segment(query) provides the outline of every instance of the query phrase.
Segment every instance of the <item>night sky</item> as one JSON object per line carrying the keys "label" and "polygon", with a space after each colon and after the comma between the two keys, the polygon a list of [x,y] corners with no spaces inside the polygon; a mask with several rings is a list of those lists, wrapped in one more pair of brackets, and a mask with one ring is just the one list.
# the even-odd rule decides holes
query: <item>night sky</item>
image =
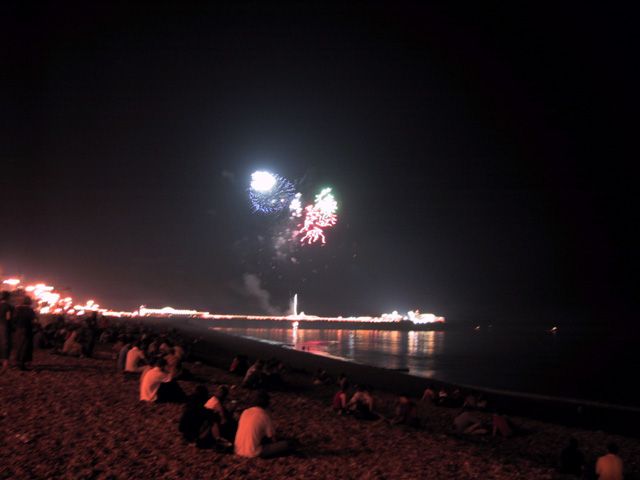
{"label": "night sky", "polygon": [[[53,3],[2,2],[0,196],[4,218],[0,225],[0,270],[67,287],[80,300],[91,298],[113,308],[134,309],[137,305],[191,307],[217,312],[258,313],[265,308],[242,280],[255,274],[274,308],[286,309],[291,294],[299,292],[303,311],[321,315],[373,314],[415,308],[447,316],[450,322],[562,323],[633,321],[637,313],[637,210],[631,165],[637,158],[632,104],[636,96],[632,16],[595,6],[523,5],[432,6],[404,2],[327,4],[301,1],[284,5],[240,1],[152,6],[69,6]],[[339,223],[328,235],[327,245],[300,248],[280,259],[272,248],[279,221],[252,213],[246,192],[252,171],[266,168],[293,180],[308,194],[331,185],[340,203]]]}

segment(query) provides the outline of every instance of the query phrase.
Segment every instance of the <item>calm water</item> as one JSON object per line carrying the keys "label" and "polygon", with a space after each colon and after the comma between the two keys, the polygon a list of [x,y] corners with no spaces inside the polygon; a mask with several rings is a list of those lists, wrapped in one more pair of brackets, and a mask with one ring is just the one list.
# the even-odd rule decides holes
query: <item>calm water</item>
{"label": "calm water", "polygon": [[454,383],[559,397],[589,400],[624,405],[640,406],[640,402],[632,395],[630,382],[637,374],[640,362],[636,353],[637,342],[627,336],[610,332],[585,331],[561,332],[553,335],[543,331],[523,330],[502,330],[419,332],[364,330],[327,330],[256,328],[215,328],[222,332],[281,344],[315,354],[337,357],[364,364],[394,369],[408,368],[410,374]]}

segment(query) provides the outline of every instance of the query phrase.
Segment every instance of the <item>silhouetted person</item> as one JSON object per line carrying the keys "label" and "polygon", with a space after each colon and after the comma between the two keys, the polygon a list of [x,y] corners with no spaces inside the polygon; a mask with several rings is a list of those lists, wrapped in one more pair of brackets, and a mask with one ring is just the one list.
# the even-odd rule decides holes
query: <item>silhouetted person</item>
{"label": "silhouetted person", "polygon": [[618,455],[619,449],[616,443],[609,443],[607,446],[608,453],[598,458],[595,469],[599,480],[623,480],[623,464],[622,460]]}
{"label": "silhouetted person", "polygon": [[371,393],[371,389],[367,386],[359,385],[355,394],[351,398],[347,406],[350,412],[357,418],[361,420],[375,420],[380,418],[374,411],[374,399]]}
{"label": "silhouetted person", "polygon": [[232,373],[239,375],[244,376],[248,368],[248,361],[246,355],[236,355],[232,361],[229,370]]}
{"label": "silhouetted person", "polygon": [[26,363],[31,362],[33,355],[33,324],[37,317],[31,305],[32,301],[30,297],[25,296],[21,305],[15,308],[14,324],[15,328],[14,340],[17,366],[21,370],[26,370]]}
{"label": "silhouetted person", "polygon": [[484,426],[481,418],[464,408],[459,415],[455,417],[453,422],[455,430],[458,433],[478,435],[479,434],[486,434],[487,430]]}
{"label": "silhouetted person", "polygon": [[341,383],[338,391],[336,393],[333,398],[332,407],[335,412],[340,415],[347,413],[347,393],[348,383],[345,381]]}
{"label": "silhouetted person", "polygon": [[83,347],[83,354],[88,357],[92,357],[98,333],[98,327],[97,312],[93,311],[85,320],[84,338]]}
{"label": "silhouetted person", "polygon": [[2,372],[6,371],[9,366],[9,360],[11,351],[13,324],[14,308],[10,301],[10,292],[4,290],[1,295],[0,306],[0,359],[2,362]]}
{"label": "silhouetted person", "polygon": [[414,401],[410,398],[408,394],[404,393],[399,396],[396,402],[393,419],[391,421],[392,424],[416,425],[416,406]]}
{"label": "silhouetted person", "polygon": [[61,352],[65,355],[74,356],[80,356],[82,353],[82,346],[79,341],[79,330],[73,330],[66,339]]}
{"label": "silhouetted person", "polygon": [[179,423],[179,430],[182,434],[185,441],[189,443],[195,443],[199,446],[204,447],[211,443],[210,433],[212,413],[203,406],[208,397],[208,393],[207,388],[203,385],[198,385],[195,390],[194,394],[190,396],[183,410]]}
{"label": "silhouetted person", "polygon": [[247,370],[241,385],[246,388],[257,388],[261,386],[263,382],[263,368],[264,364],[262,360],[259,359]]}
{"label": "silhouetted person", "polygon": [[436,401],[436,393],[432,386],[428,384],[423,393],[421,400],[426,402],[433,403]]}
{"label": "silhouetted person", "polygon": [[584,468],[585,462],[583,453],[580,451],[578,441],[574,438],[570,438],[567,446],[562,451],[560,457],[560,473],[569,474],[577,476],[582,476]]}
{"label": "silhouetted person", "polygon": [[494,436],[498,435],[507,438],[513,436],[513,429],[510,423],[508,418],[504,415],[496,411],[494,411],[492,415],[492,435]]}

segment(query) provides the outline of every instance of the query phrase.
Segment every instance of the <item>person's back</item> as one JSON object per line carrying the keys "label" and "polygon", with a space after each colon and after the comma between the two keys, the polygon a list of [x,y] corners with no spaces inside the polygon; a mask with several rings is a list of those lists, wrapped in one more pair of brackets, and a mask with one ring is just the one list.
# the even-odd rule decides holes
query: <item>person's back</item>
{"label": "person's back", "polygon": [[347,401],[347,395],[345,389],[340,389],[334,396],[332,403],[332,407],[335,412],[342,414],[346,411]]}
{"label": "person's back", "polygon": [[459,433],[472,434],[483,434],[487,432],[482,425],[482,420],[471,412],[467,410],[463,410],[459,415],[454,418],[454,426],[455,430]]}
{"label": "person's back", "polygon": [[270,416],[266,410],[269,405],[269,395],[263,391],[259,391],[255,397],[254,406],[245,410],[240,417],[234,443],[234,450],[237,456],[252,458],[259,456],[265,458],[276,456],[287,452],[290,444],[286,441],[275,442],[275,434]]}
{"label": "person's back", "polygon": [[120,349],[118,353],[117,364],[117,370],[120,371],[124,371],[126,363],[127,355],[132,346],[130,343],[125,343]]}
{"label": "person's back", "polygon": [[493,436],[496,436],[498,434],[505,438],[512,436],[513,432],[510,424],[508,419],[503,415],[496,412],[492,416],[492,424]]}
{"label": "person's back", "polygon": [[264,438],[271,438],[274,434],[271,418],[264,408],[258,406],[254,406],[245,410],[240,417],[234,444],[234,449],[236,454],[243,457],[258,457],[262,452],[262,442]]}
{"label": "person's back", "polygon": [[201,446],[207,443],[208,430],[211,422],[211,413],[202,405],[208,396],[207,388],[202,385],[198,385],[194,394],[189,399],[183,410],[182,414],[179,421],[179,430],[182,434],[185,441],[189,443],[197,442],[202,439]]}
{"label": "person's back", "polygon": [[13,321],[15,329],[15,334],[14,338],[15,342],[16,361],[20,370],[26,370],[25,363],[32,361],[33,347],[33,324],[37,317],[34,310],[31,307],[32,301],[30,297],[26,296],[23,300],[23,304],[15,308]]}
{"label": "person's back", "polygon": [[574,438],[571,438],[567,447],[562,450],[560,458],[560,473],[570,474],[578,476],[581,476],[584,468],[584,457],[582,453],[579,449],[578,441]]}
{"label": "person's back", "polygon": [[142,371],[143,367],[141,364],[145,359],[144,352],[140,349],[138,345],[134,345],[127,353],[125,364],[125,372],[138,372]]}
{"label": "person's back", "polygon": [[599,480],[623,480],[623,464],[622,460],[618,455],[618,446],[614,443],[610,443],[608,446],[608,453],[598,458],[596,465],[596,472]]}
{"label": "person's back", "polygon": [[82,352],[82,348],[81,344],[77,340],[78,336],[78,332],[79,331],[75,330],[69,334],[69,336],[63,345],[62,352],[63,354],[73,356],[79,356]]}
{"label": "person's back", "polygon": [[158,365],[148,369],[141,375],[140,382],[140,401],[154,402],[158,400],[158,392],[162,383],[167,383],[171,381],[171,375],[163,369],[163,365]]}

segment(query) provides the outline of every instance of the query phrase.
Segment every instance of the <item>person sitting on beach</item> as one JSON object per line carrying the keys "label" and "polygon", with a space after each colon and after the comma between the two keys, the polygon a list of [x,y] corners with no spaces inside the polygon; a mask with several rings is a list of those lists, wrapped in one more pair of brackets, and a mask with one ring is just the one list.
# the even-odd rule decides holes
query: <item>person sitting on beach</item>
{"label": "person sitting on beach", "polygon": [[447,391],[444,387],[441,387],[438,392],[437,400],[437,404],[441,406],[448,406],[449,404],[449,395]]}
{"label": "person sitting on beach", "polygon": [[340,415],[347,413],[347,391],[348,385],[346,382],[342,382],[339,389],[334,396],[332,403],[332,407],[335,412]]}
{"label": "person sitting on beach", "polygon": [[422,396],[421,401],[425,402],[434,403],[436,399],[436,393],[432,386],[428,384],[424,391]]}
{"label": "person sitting on beach", "polygon": [[331,378],[325,370],[321,368],[318,368],[314,377],[313,382],[314,385],[322,385],[329,384],[332,382]]}
{"label": "person sitting on beach", "polygon": [[155,338],[149,342],[145,350],[146,357],[148,358],[152,358],[160,355],[159,349],[160,345],[160,340],[157,338]]}
{"label": "person sitting on beach", "polygon": [[213,413],[212,425],[211,429],[214,438],[218,444],[225,445],[229,441],[234,439],[237,426],[234,420],[225,407],[224,404],[229,392],[227,385],[220,385],[215,389],[215,394],[208,399],[204,405],[204,407]]}
{"label": "person sitting on beach", "polygon": [[155,365],[145,369],[141,375],[140,380],[140,401],[163,403],[182,403],[186,398],[184,392],[170,374],[167,369],[167,364],[163,357],[155,360]]}
{"label": "person sitting on beach", "polygon": [[243,411],[240,417],[237,431],[234,443],[234,450],[236,455],[243,457],[251,458],[259,456],[265,458],[273,457],[285,453],[289,450],[289,443],[285,441],[275,441],[275,434],[271,418],[267,410],[270,400],[269,396],[264,390],[257,393],[252,407]]}
{"label": "person sitting on beach", "polygon": [[159,355],[163,355],[165,356],[167,355],[173,351],[173,347],[169,341],[165,339],[166,340],[161,340],[158,349]]}
{"label": "person sitting on beach", "polygon": [[596,464],[595,472],[599,480],[623,480],[623,460],[618,456],[619,450],[618,444],[610,443],[607,446],[607,454],[604,455],[598,458]]}
{"label": "person sitting on beach", "polygon": [[141,344],[140,342],[136,342],[131,349],[127,352],[124,371],[131,373],[141,372],[143,370],[146,363],[146,357],[144,352],[140,348]]}
{"label": "person sitting on beach", "polygon": [[257,388],[262,385],[262,380],[263,360],[258,359],[247,371],[242,382],[242,386],[246,388]]}
{"label": "person sitting on beach", "polygon": [[212,413],[204,407],[204,403],[209,396],[207,388],[203,385],[198,385],[195,390],[194,394],[190,396],[184,408],[179,421],[179,430],[182,434],[184,440],[188,443],[196,443],[197,446],[204,447],[210,442],[209,440],[211,420]]}
{"label": "person sitting on beach", "polygon": [[584,455],[579,448],[579,444],[577,439],[571,437],[568,444],[562,451],[560,457],[560,473],[568,474],[582,477],[583,475],[585,463]]}
{"label": "person sitting on beach", "polygon": [[416,416],[416,406],[414,401],[410,398],[408,394],[401,394],[396,401],[394,416],[391,421],[392,424],[415,425],[417,419]]}
{"label": "person sitting on beach", "polygon": [[473,413],[465,409],[454,419],[454,428],[457,433],[466,434],[479,435],[488,433],[487,429],[485,428],[481,419]]}
{"label": "person sitting on beach", "polygon": [[272,357],[263,367],[262,372],[262,385],[266,388],[279,388],[283,387],[284,383],[283,374],[285,370],[284,364],[278,360]]}
{"label": "person sitting on beach", "polygon": [[176,354],[175,350],[172,348],[164,357],[167,363],[167,367],[173,378],[179,377],[182,372],[182,364],[180,356]]}
{"label": "person sitting on beach", "polygon": [[103,330],[98,339],[98,343],[101,344],[106,344],[111,342],[112,338],[113,332],[108,329],[104,329],[106,330]]}
{"label": "person sitting on beach", "polygon": [[463,398],[461,390],[458,388],[454,388],[454,389],[448,399],[447,405],[451,406],[452,407],[462,407],[464,402],[464,398]]}
{"label": "person sitting on beach", "polygon": [[350,412],[357,418],[363,420],[370,420],[379,419],[378,415],[374,413],[374,400],[369,387],[363,385],[359,385],[356,392],[350,400],[347,406]]}
{"label": "person sitting on beach", "polygon": [[511,424],[506,416],[501,414],[498,412],[493,412],[492,417],[492,436],[500,435],[501,436],[507,438],[512,436],[514,432]]}
{"label": "person sitting on beach", "polygon": [[124,337],[123,343],[118,351],[116,365],[118,371],[125,371],[126,361],[128,352],[134,345],[128,341]]}
{"label": "person sitting on beach", "polygon": [[78,341],[79,335],[79,330],[74,330],[70,332],[63,346],[61,353],[65,355],[72,356],[82,356],[82,344]]}
{"label": "person sitting on beach", "polygon": [[233,359],[228,372],[235,374],[244,376],[248,368],[248,364],[247,357],[244,355],[237,354]]}
{"label": "person sitting on beach", "polygon": [[477,407],[477,399],[476,395],[472,392],[469,392],[466,396],[462,405],[464,409],[465,408],[472,409],[476,409]]}
{"label": "person sitting on beach", "polygon": [[181,362],[185,360],[185,355],[186,353],[184,349],[180,343],[176,343],[173,348],[173,353],[178,357]]}
{"label": "person sitting on beach", "polygon": [[344,372],[342,372],[338,375],[337,382],[337,383],[340,389],[344,387],[346,391],[346,386],[349,384],[347,376]]}

